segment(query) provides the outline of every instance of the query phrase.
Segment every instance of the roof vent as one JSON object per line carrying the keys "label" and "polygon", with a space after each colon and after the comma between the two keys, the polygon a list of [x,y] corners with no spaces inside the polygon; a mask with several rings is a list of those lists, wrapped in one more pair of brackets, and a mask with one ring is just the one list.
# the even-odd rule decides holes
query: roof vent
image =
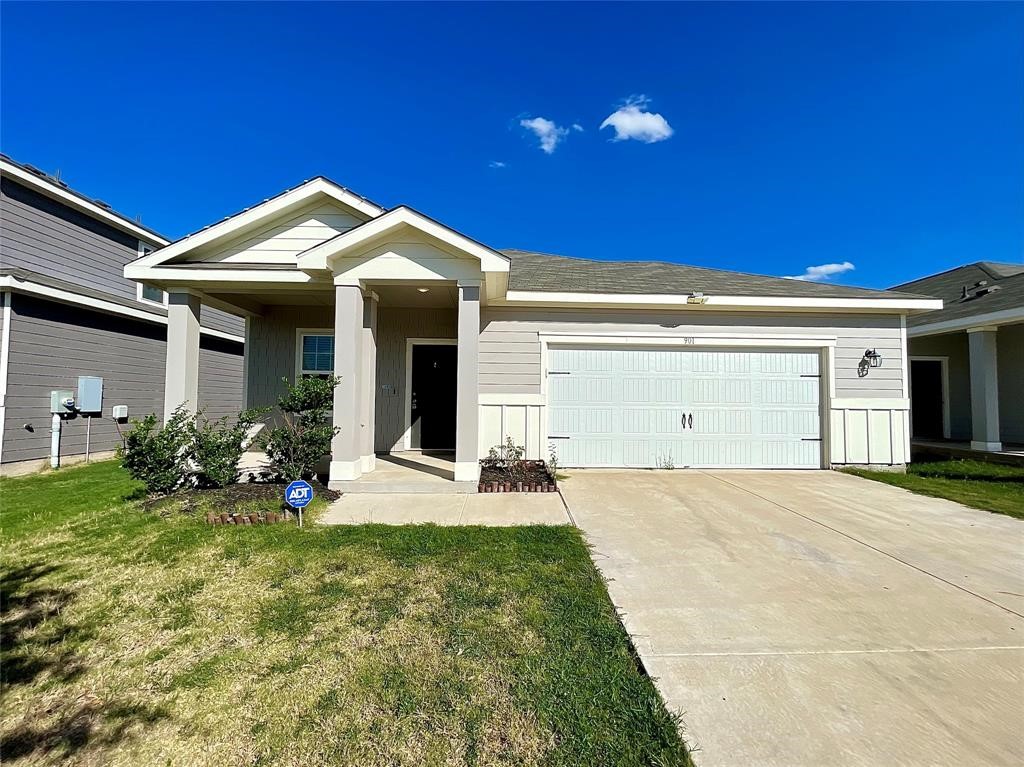
{"label": "roof vent", "polygon": [[99,199],[94,198],[92,201],[97,205],[105,209],[110,210],[112,209],[109,204]]}
{"label": "roof vent", "polygon": [[960,302],[972,300],[994,292],[1000,290],[1002,286],[996,285],[989,285],[988,280],[982,280],[971,286],[963,286],[961,291]]}

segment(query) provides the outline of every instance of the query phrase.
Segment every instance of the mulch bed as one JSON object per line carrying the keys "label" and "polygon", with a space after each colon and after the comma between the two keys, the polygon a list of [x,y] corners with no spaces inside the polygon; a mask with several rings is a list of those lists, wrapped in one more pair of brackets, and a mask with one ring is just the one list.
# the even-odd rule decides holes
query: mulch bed
{"label": "mulch bed", "polygon": [[482,493],[501,492],[557,492],[556,481],[548,469],[544,461],[525,461],[525,470],[522,476],[513,478],[507,469],[490,465],[486,461],[482,462],[478,491]]}
{"label": "mulch bed", "polygon": [[[192,488],[181,490],[169,495],[147,498],[142,505],[148,512],[174,502],[181,513],[203,512],[210,524],[260,524],[268,522],[285,521],[293,516],[283,499],[286,483],[258,482],[239,483],[222,488]],[[341,493],[330,489],[316,480],[311,480],[315,495],[330,502],[341,498]],[[254,503],[269,502],[278,502],[281,511],[275,512],[258,513],[246,508]]]}

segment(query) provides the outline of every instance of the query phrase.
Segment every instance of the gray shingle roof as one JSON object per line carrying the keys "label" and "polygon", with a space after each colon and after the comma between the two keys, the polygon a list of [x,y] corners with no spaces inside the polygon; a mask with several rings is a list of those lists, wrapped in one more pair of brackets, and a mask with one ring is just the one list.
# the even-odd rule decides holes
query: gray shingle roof
{"label": "gray shingle roof", "polygon": [[[915,327],[952,320],[963,319],[1009,309],[1024,309],[1024,264],[977,262],[896,286],[892,290],[913,292],[943,299],[944,309],[909,319],[908,326]],[[963,291],[966,287],[970,297],[976,293],[975,285],[982,281],[987,281],[989,287],[998,287],[995,291],[962,300]]]}
{"label": "gray shingle roof", "polygon": [[614,261],[596,261],[513,249],[499,251],[511,259],[509,290],[560,292],[628,294],[663,294],[686,295],[696,291],[707,295],[842,298],[921,298],[916,295],[811,282],[698,267],[666,262]]}

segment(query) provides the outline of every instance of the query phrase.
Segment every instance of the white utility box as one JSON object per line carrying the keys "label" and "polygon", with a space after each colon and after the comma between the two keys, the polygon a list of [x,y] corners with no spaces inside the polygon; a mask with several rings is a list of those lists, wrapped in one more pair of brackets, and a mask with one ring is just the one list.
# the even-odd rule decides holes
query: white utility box
{"label": "white utility box", "polygon": [[103,378],[91,376],[79,376],[78,381],[78,388],[76,405],[78,412],[90,414],[100,414],[102,410],[103,388]]}
{"label": "white utility box", "polygon": [[128,420],[128,405],[115,405],[112,409],[112,418],[120,422],[124,422]]}
{"label": "white utility box", "polygon": [[50,412],[54,414],[63,414],[74,413],[75,403],[74,392],[66,390],[51,390]]}

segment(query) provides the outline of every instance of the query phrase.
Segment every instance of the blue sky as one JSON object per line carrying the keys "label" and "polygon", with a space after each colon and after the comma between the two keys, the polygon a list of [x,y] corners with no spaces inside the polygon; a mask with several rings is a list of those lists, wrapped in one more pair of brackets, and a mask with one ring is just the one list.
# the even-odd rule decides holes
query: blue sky
{"label": "blue sky", "polygon": [[1024,5],[650,4],[619,5],[65,4],[6,2],[2,28],[2,150],[16,159],[40,166],[174,239],[319,173],[389,207],[403,202],[495,247],[515,247],[600,259],[654,259],[781,275],[798,275],[810,266],[850,263],[856,268],[830,277],[835,282],[881,287],[978,259],[1021,262],[1024,251]]}

